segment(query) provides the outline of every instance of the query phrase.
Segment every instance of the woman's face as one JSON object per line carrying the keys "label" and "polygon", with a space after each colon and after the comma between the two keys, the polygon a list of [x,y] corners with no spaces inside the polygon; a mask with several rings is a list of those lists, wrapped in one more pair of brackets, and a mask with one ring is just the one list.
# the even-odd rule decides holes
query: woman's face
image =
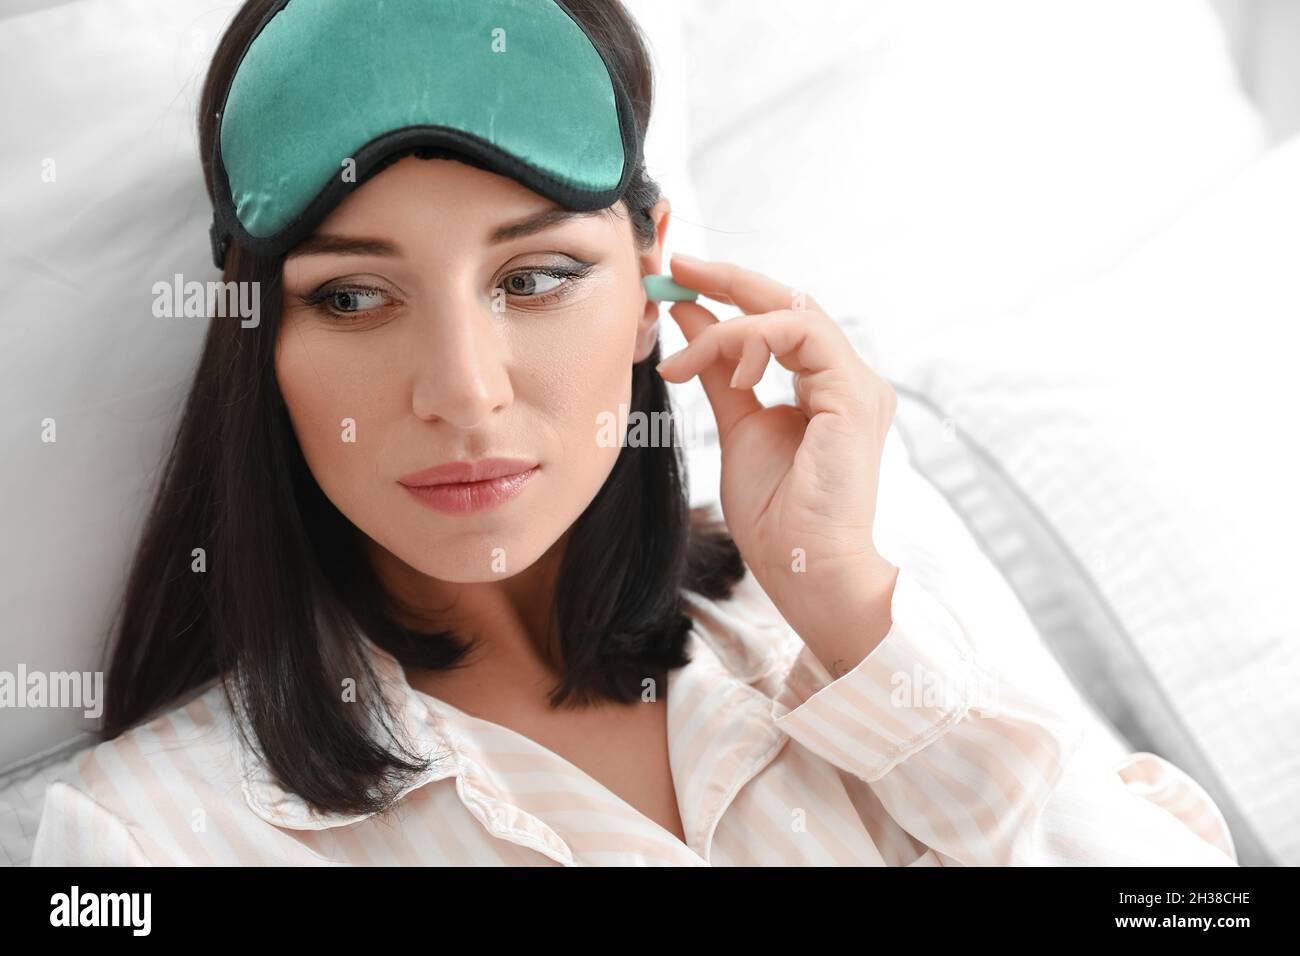
{"label": "woman's face", "polygon": [[[621,449],[602,440],[597,417],[629,403],[633,365],[653,349],[659,307],[645,296],[640,278],[659,269],[669,206],[664,199],[653,209],[658,239],[644,254],[636,248],[626,210],[559,217],[537,230],[519,225],[559,207],[515,181],[456,161],[407,157],[360,186],[286,259],[275,372],[305,459],[327,498],[372,540],[414,570],[447,582],[481,582],[517,574],[545,554],[585,509],[607,479]],[[539,465],[511,496],[487,508],[447,511],[447,502],[467,502],[464,486],[439,496],[414,491],[398,480],[434,466],[491,458],[512,458]]]}

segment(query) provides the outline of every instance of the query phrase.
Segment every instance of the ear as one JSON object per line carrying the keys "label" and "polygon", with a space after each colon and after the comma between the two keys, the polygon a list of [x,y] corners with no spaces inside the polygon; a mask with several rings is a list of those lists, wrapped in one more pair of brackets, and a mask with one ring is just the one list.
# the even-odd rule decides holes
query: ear
{"label": "ear", "polygon": [[[655,224],[656,237],[652,246],[637,255],[641,276],[660,273],[662,269],[662,258],[666,234],[670,219],[671,204],[667,197],[662,197],[647,211]],[[642,287],[641,291],[644,303],[643,311],[637,327],[637,339],[633,362],[641,362],[650,355],[658,340],[658,326],[660,303],[649,298]]]}

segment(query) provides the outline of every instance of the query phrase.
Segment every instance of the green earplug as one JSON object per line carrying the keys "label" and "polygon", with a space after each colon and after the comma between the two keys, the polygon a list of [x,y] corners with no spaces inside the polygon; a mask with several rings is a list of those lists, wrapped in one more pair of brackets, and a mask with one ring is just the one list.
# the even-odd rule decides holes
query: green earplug
{"label": "green earplug", "polygon": [[699,294],[696,290],[691,289],[676,282],[667,274],[651,274],[643,277],[643,285],[649,298],[656,301],[695,301]]}

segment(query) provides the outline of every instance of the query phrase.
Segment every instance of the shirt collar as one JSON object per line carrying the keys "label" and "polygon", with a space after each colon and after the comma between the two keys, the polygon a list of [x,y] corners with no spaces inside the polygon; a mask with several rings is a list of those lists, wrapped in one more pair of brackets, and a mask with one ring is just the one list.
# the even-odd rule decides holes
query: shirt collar
{"label": "shirt collar", "polygon": [[[695,622],[685,645],[691,662],[668,674],[667,713],[670,763],[687,846],[646,818],[644,836],[671,842],[684,865],[707,865],[716,824],[740,788],[775,758],[788,736],[773,723],[771,698],[752,685],[794,656],[798,640],[788,628],[690,592],[683,592]],[[580,865],[565,839],[512,795],[510,772],[477,746],[483,723],[474,717],[411,687],[398,660],[362,634],[362,643],[373,664],[406,740],[423,756],[434,758],[429,769],[409,780],[399,797],[431,782],[455,776],[458,797],[474,817],[495,836],[532,848],[565,865]],[[322,829],[358,823],[373,814],[321,813],[277,784],[267,765],[240,740],[238,745],[245,802],[256,816],[280,828]]]}

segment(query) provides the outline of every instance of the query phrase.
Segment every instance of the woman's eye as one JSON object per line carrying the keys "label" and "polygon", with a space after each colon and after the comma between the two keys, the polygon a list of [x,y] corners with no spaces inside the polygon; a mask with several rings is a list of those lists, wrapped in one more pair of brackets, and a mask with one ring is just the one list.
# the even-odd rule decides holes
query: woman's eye
{"label": "woman's eye", "polygon": [[543,300],[556,299],[568,294],[576,283],[591,270],[590,264],[577,269],[560,268],[530,269],[511,274],[502,281],[501,287],[508,294],[513,296]]}
{"label": "woman's eye", "polygon": [[322,288],[300,298],[306,304],[332,317],[347,317],[361,315],[372,312],[388,304],[389,294],[377,288],[361,286],[336,286]]}
{"label": "woman's eye", "polygon": [[[528,296],[544,294],[553,290],[562,284],[561,280],[553,275],[539,271],[517,273],[507,277],[503,285],[509,294]],[[538,275],[543,278],[541,282],[537,280]]]}
{"label": "woman's eye", "polygon": [[325,296],[325,300],[333,310],[345,314],[368,311],[384,304],[385,294],[377,290],[369,289],[339,289],[328,292]]}

